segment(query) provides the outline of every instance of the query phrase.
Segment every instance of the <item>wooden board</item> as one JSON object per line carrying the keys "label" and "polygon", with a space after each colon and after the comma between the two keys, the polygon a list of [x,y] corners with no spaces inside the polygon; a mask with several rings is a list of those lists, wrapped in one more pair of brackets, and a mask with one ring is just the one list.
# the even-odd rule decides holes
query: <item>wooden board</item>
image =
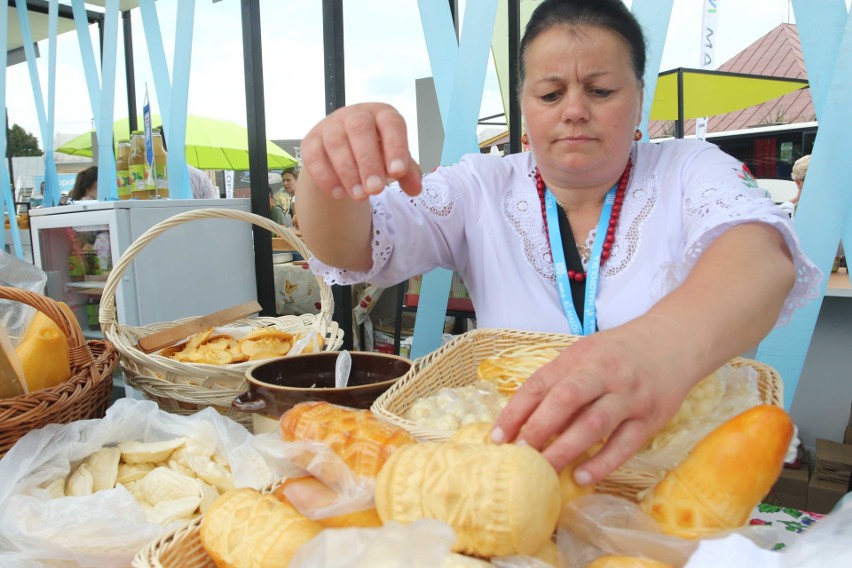
{"label": "wooden board", "polygon": [[251,301],[222,310],[193,320],[139,339],[137,347],[145,353],[150,353],[173,344],[189,336],[209,328],[225,325],[239,319],[261,311],[261,306],[255,301]]}

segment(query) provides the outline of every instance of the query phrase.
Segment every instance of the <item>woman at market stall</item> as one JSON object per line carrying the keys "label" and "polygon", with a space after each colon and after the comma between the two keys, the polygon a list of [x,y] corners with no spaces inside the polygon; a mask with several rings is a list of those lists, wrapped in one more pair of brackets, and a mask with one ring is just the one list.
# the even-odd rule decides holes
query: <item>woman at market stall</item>
{"label": "woman at market stall", "polygon": [[92,166],[81,171],[77,174],[73,188],[68,194],[70,199],[75,201],[86,200],[93,200],[97,199],[98,181],[98,166]]}
{"label": "woman at market stall", "polygon": [[755,346],[773,327],[817,292],[820,273],[803,254],[786,215],[760,192],[745,166],[708,143],[684,140],[638,145],[646,45],[639,25],[620,0],[544,0],[532,15],[520,46],[520,101],[531,151],[502,158],[475,154],[424,176],[409,153],[404,120],[394,108],[377,102],[342,108],[318,123],[302,141],[304,167],[299,181],[300,225],[316,271],[330,283],[368,281],[385,287],[440,266],[459,272],[468,287],[480,327],[502,327],[586,335],[531,376],[500,415],[491,436],[497,442],[515,440],[538,448],[558,470],[603,439],[603,448],[574,471],[580,485],[598,482],[633,455],[676,411],[692,386],[731,358]]}

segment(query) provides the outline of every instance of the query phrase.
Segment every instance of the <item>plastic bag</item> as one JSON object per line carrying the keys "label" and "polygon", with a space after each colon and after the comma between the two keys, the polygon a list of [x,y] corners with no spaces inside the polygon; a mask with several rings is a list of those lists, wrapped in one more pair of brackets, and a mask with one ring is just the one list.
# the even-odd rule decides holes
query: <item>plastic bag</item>
{"label": "plastic bag", "polygon": [[[0,250],[0,286],[20,288],[40,294],[44,294],[44,289],[47,279],[46,273],[31,263],[25,262],[4,251]],[[0,300],[0,326],[5,328],[12,341],[13,345],[17,345],[36,312],[35,308],[17,301],[7,300]]]}
{"label": "plastic bag", "polygon": [[190,416],[180,416],[161,411],[154,402],[119,399],[107,412],[105,418],[52,425],[27,433],[0,461],[0,549],[24,565],[31,566],[63,560],[71,565],[104,566],[128,565],[137,551],[150,541],[179,525],[167,527],[147,522],[141,506],[123,486],[98,492],[88,496],[50,499],[47,490],[41,488],[57,478],[66,478],[74,465],[105,445],[130,440],[151,442],[190,436],[217,448],[228,460],[236,487],[261,488],[298,471],[281,452],[284,445],[276,433],[269,436],[253,436],[246,429],[209,408]]}
{"label": "plastic bag", "polygon": [[[622,498],[601,494],[592,494],[573,501],[562,510],[558,525],[557,541],[563,568],[582,568],[600,556],[611,554],[644,557],[667,563],[681,568],[696,550],[700,541],[689,540],[665,534],[660,531],[655,521],[634,503]],[[773,536],[778,529],[770,526],[762,527],[745,526],[733,531],[719,533],[717,538],[723,538],[735,532],[747,538],[761,548],[771,548],[778,539]]]}
{"label": "plastic bag", "polygon": [[302,514],[313,520],[323,519],[374,508],[375,480],[367,477],[360,477],[353,473],[346,463],[325,444],[305,441],[281,443],[273,452],[286,463],[297,464],[302,467],[296,472],[292,472],[288,477],[302,477],[311,475],[336,492],[338,496],[335,501],[325,506],[306,507],[303,500],[298,499],[298,487],[289,486],[284,488],[284,493]]}
{"label": "plastic bag", "polygon": [[650,473],[661,479],[665,473],[677,466],[700,440],[723,423],[744,411],[761,403],[757,382],[757,372],[749,366],[735,368],[727,363],[712,375],[697,385],[687,398],[681,411],[650,441],[648,446],[625,463],[621,468],[633,471]]}
{"label": "plastic bag", "polygon": [[852,494],[847,494],[833,512],[818,521],[794,543],[782,553],[782,567],[787,568],[818,568],[846,566],[852,564]]}
{"label": "plastic bag", "polygon": [[450,553],[450,549],[455,539],[455,533],[449,525],[436,520],[427,519],[404,525],[392,521],[379,528],[368,528],[326,529],[299,549],[290,563],[290,568],[315,568],[319,566],[326,568],[440,568]]}

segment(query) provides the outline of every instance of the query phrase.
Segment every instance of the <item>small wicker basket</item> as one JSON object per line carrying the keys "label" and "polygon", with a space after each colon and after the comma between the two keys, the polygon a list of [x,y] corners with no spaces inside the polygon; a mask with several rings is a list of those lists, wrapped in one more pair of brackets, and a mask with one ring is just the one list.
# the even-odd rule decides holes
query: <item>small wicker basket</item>
{"label": "small wicker basket", "polygon": [[34,307],[55,321],[68,339],[71,378],[59,385],[16,397],[0,400],[0,459],[22,437],[30,431],[54,423],[68,423],[79,420],[103,417],[112,395],[113,371],[118,361],[118,353],[109,342],[97,340],[85,340],[77,320],[68,317],[55,301],[42,295],[22,289],[9,287],[0,287],[0,298],[24,303]]}
{"label": "small wicker basket", "polygon": [[[199,209],[176,215],[153,226],[130,245],[116,263],[107,280],[101,300],[99,319],[105,335],[115,346],[121,356],[121,364],[127,384],[141,391],[166,411],[181,414],[191,414],[209,406],[251,428],[251,415],[233,410],[230,405],[234,398],[246,390],[245,371],[256,362],[239,363],[221,366],[180,362],[154,353],[148,355],[136,347],[138,339],[196,318],[189,318],[137,327],[123,326],[117,323],[115,293],[123,275],[135,256],[154,238],[168,229],[194,220],[211,219],[230,219],[247,222],[268,230],[292,244],[293,248],[306,258],[311,255],[299,238],[289,229],[258,215],[230,209]],[[227,327],[274,327],[292,333],[301,333],[314,330],[324,338],[323,350],[332,351],[338,349],[343,341],[343,330],[331,319],[334,307],[331,291],[322,279],[318,278],[321,302],[319,313],[298,316],[262,317],[241,319],[231,323]]]}
{"label": "small wicker basket", "polygon": [[[502,329],[478,329],[458,336],[432,353],[416,360],[408,373],[375,401],[371,408],[372,412],[383,419],[408,430],[420,441],[440,441],[449,439],[451,433],[424,428],[403,417],[416,400],[436,393],[443,387],[461,387],[475,382],[477,378],[477,367],[482,360],[493,356],[509,347],[533,346],[545,343],[562,344],[566,347],[580,338],[570,335],[537,333]],[[640,471],[623,466],[597,485],[598,492],[614,494],[635,500],[638,494],[660,482],[663,471]],[[783,383],[777,371],[760,362],[742,358],[736,358],[731,361],[733,367],[750,366],[757,372],[759,395],[762,403],[783,406]]]}

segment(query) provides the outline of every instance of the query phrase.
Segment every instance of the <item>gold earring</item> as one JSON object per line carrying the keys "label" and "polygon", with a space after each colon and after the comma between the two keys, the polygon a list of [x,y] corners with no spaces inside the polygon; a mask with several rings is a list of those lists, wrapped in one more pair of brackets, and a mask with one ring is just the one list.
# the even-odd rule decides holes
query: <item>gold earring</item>
{"label": "gold earring", "polygon": [[643,134],[641,130],[637,128],[634,133],[633,137],[634,141],[639,142],[643,138]]}

